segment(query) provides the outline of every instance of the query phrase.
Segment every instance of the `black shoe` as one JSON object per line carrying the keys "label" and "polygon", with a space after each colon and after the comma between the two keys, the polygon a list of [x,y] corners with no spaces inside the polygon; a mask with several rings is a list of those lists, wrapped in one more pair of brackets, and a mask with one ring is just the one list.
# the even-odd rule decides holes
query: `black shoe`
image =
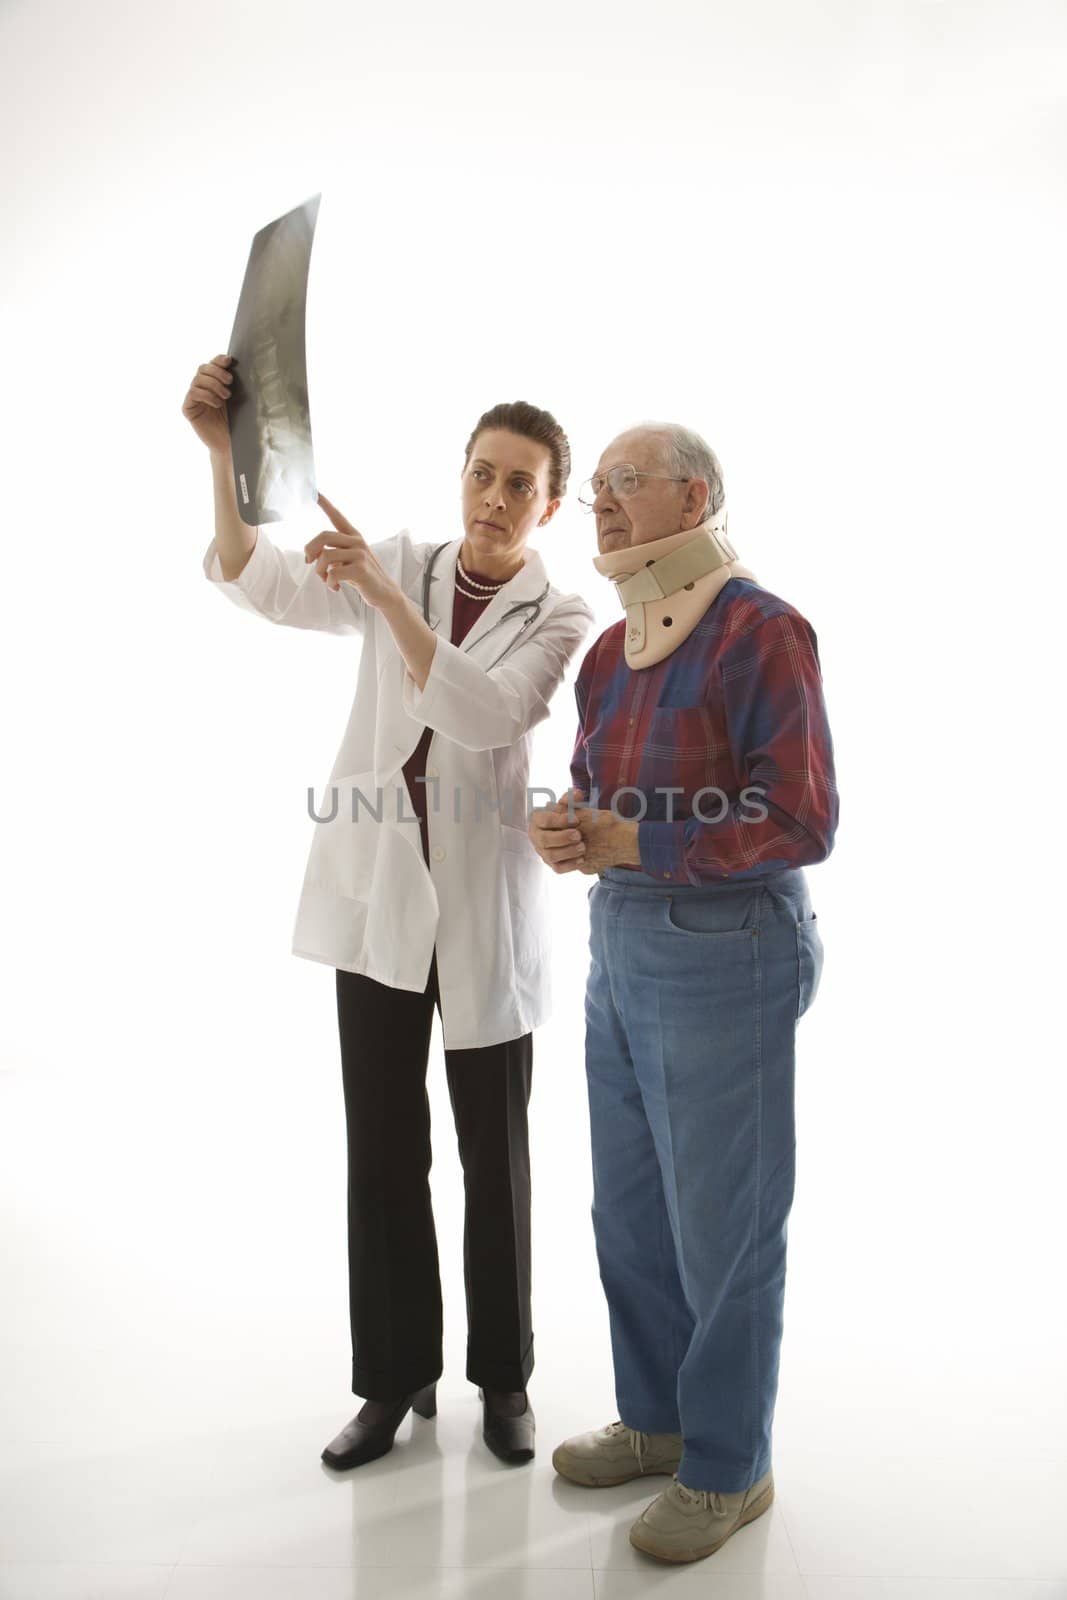
{"label": "black shoe", "polygon": [[527,1462],[534,1457],[535,1419],[529,1400],[524,1391],[525,1409],[519,1415],[510,1415],[498,1405],[495,1391],[478,1390],[479,1396],[483,1401],[483,1439],[490,1450],[501,1459],[511,1464]]}
{"label": "black shoe", "polygon": [[361,1422],[357,1414],[331,1443],[322,1450],[321,1459],[333,1468],[339,1470],[352,1468],[383,1456],[392,1448],[396,1431],[410,1409],[423,1418],[430,1419],[436,1415],[436,1382],[398,1402],[379,1423]]}

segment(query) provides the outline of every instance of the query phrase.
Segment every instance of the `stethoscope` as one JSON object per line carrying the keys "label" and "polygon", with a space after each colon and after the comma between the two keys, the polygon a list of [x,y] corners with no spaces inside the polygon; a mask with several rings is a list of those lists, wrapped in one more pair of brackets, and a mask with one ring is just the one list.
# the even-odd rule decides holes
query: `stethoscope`
{"label": "stethoscope", "polygon": [[[478,645],[497,628],[524,611],[528,613],[521,627],[505,648],[485,670],[490,670],[509,652],[538,617],[543,607],[543,602],[549,592],[550,584],[546,584],[540,595],[534,600],[516,603],[487,630],[472,642]],[[427,561],[423,579],[422,605],[424,618],[429,626],[429,588],[434,564],[439,554],[450,542],[446,542],[433,549]],[[471,647],[463,646],[465,650]]]}

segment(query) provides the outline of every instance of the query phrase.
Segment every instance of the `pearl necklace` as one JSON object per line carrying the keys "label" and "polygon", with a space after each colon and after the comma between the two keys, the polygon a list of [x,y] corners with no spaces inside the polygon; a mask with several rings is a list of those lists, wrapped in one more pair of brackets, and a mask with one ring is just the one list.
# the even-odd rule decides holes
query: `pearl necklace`
{"label": "pearl necklace", "polygon": [[[462,563],[457,554],[457,574],[456,584],[462,594],[469,598],[481,598],[494,595],[502,588],[507,580],[503,580],[492,585],[487,585],[479,582],[470,577],[462,566]],[[471,587],[464,590],[460,579]]]}
{"label": "pearl necklace", "polygon": [[477,601],[481,603],[488,603],[494,598],[496,590],[492,593],[479,593],[475,591],[466,589],[457,576],[455,584],[456,593],[465,598]]}

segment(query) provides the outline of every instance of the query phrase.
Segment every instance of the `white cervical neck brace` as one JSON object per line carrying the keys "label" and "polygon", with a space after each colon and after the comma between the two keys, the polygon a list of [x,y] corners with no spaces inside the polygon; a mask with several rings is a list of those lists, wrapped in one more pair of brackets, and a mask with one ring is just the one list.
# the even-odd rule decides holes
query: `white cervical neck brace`
{"label": "white cervical neck brace", "polygon": [[688,638],[724,585],[734,576],[755,580],[755,574],[741,564],[726,535],[727,512],[724,506],[695,528],[594,557],[595,569],[612,580],[626,614],[625,659],[630,668],[638,669],[660,663]]}

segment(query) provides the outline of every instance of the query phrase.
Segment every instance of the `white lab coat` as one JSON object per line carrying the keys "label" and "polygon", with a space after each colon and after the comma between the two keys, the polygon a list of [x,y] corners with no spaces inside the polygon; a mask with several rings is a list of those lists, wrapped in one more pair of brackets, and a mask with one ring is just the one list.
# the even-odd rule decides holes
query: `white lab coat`
{"label": "white lab coat", "polygon": [[[214,539],[203,558],[204,575],[235,603],[277,624],[362,636],[356,688],[348,723],[323,794],[315,793],[317,816],[333,819],[312,822],[312,840],[292,936],[292,953],[419,993],[426,987],[435,944],[445,1048],[481,1047],[516,1038],[545,1022],[552,1004],[544,868],[526,834],[531,730],[548,715],[550,701],[594,617],[583,597],[549,588],[538,617],[498,665],[491,665],[522,627],[523,615],[493,627],[509,606],[538,597],[548,581],[540,555],[527,546],[524,568],[496,594],[458,648],[450,642],[455,573],[461,538],[439,551],[430,582],[429,621],[439,636],[426,685],[418,691],[384,619],[349,583],[331,592],[300,550],[280,550],[260,527],[254,551],[236,580],[223,580]],[[421,610],[424,566],[432,547],[404,531],[372,547],[379,562]],[[436,730],[427,754],[428,871],[402,770],[427,725]]]}

